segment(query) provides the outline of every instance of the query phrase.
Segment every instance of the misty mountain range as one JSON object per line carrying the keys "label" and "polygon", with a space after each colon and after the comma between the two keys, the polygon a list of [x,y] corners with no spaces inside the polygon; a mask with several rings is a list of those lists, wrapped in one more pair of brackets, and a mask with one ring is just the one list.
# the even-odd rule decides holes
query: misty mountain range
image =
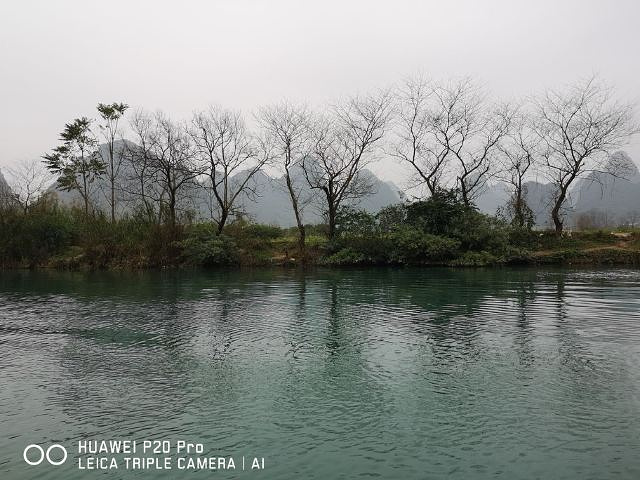
{"label": "misty mountain range", "polygon": [[2,173],[2,171],[0,171],[0,202],[6,201],[12,198],[12,192],[10,187],[8,183]]}
{"label": "misty mountain range", "polygon": [[[568,226],[588,228],[601,228],[619,225],[636,225],[640,223],[640,172],[637,166],[625,152],[619,151],[612,154],[610,162],[614,162],[626,171],[625,178],[618,178],[602,173],[594,172],[579,180],[571,190],[569,199],[565,208]],[[553,198],[554,189],[552,184],[530,181],[525,184],[527,203],[534,213],[536,225],[541,228],[549,228],[553,226],[550,215],[550,203]],[[495,214],[499,207],[505,205],[509,195],[504,185],[494,185],[475,201],[479,209],[486,213]]]}
{"label": "misty mountain range", "polygon": [[[245,212],[252,220],[261,223],[284,226],[295,226],[295,220],[286,186],[284,177],[276,178],[271,177],[263,172],[259,172],[254,176],[256,196],[253,201],[248,195],[241,195],[239,202],[240,210]],[[363,170],[362,175],[366,177],[372,186],[374,193],[356,201],[348,202],[351,206],[362,209],[370,213],[376,213],[384,207],[402,202],[400,191],[392,182],[384,182],[369,170]],[[301,187],[300,198],[311,198],[315,195],[315,199],[307,204],[303,210],[304,223],[315,224],[323,222],[323,204],[322,193],[317,191],[313,192],[308,186],[301,169],[292,173],[293,184]]]}

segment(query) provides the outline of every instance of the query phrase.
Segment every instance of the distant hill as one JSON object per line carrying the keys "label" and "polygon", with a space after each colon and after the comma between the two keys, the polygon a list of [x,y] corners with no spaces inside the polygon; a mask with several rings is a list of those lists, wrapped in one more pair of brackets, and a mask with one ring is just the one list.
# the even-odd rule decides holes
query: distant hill
{"label": "distant hill", "polygon": [[582,222],[584,227],[600,228],[624,224],[636,224],[640,222],[640,172],[637,166],[625,152],[617,152],[610,158],[610,163],[614,162],[617,167],[626,171],[625,178],[619,178],[601,173],[595,172],[579,182],[576,187],[576,198],[574,218],[575,223]]}
{"label": "distant hill", "polygon": [[0,206],[5,205],[9,203],[14,201],[14,196],[10,187],[3,174],[0,169]]}
{"label": "distant hill", "polygon": [[[248,216],[256,222],[284,226],[292,226],[296,224],[285,182],[284,177],[276,178],[261,173],[255,177],[255,187],[256,201],[251,201],[248,197],[241,198],[239,204]],[[380,180],[375,174],[368,170],[363,170],[362,175],[368,179],[373,186],[373,193],[358,200],[353,200],[346,204],[360,208],[372,214],[387,206],[401,202],[399,190],[393,183]],[[314,198],[303,210],[303,221],[308,224],[315,224],[323,222],[322,214],[324,207],[322,192],[310,190],[301,170],[293,171],[292,178],[295,186],[300,186],[301,192],[301,198]]]}
{"label": "distant hill", "polygon": [[[534,213],[535,224],[541,228],[549,228],[552,224],[550,217],[550,202],[552,198],[553,190],[552,185],[533,181],[529,181],[524,184],[525,196],[528,205]],[[475,202],[479,210],[490,215],[495,215],[499,208],[504,206],[507,202],[509,197],[509,193],[506,186],[501,184],[495,184],[490,186]]]}
{"label": "distant hill", "polygon": [[[619,151],[612,154],[609,161],[626,172],[623,179],[603,173],[593,173],[578,181],[570,192],[570,197],[566,205],[567,225],[572,227],[593,228],[611,227],[624,224],[640,224],[640,170],[626,152]],[[534,212],[537,227],[551,228],[550,209],[554,191],[553,185],[534,181],[525,183],[527,203]],[[504,205],[509,197],[504,186],[492,185],[476,202],[479,209],[486,213],[495,214],[498,208]]]}

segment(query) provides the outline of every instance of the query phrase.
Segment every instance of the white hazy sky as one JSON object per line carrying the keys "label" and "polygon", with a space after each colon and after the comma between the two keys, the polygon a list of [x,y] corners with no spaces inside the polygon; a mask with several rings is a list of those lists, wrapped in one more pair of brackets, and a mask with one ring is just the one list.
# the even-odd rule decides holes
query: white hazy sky
{"label": "white hazy sky", "polygon": [[[178,118],[188,116],[193,110],[214,102],[249,112],[257,106],[287,99],[319,103],[345,94],[391,84],[419,70],[437,79],[472,74],[495,96],[507,99],[527,95],[549,86],[558,86],[595,73],[616,87],[620,96],[633,101],[640,99],[640,0],[341,0],[245,0],[175,1],[3,0],[0,4],[0,167],[39,156],[56,145],[63,124],[80,115],[94,116],[97,102],[123,101],[135,107],[161,109]],[[385,178],[401,182],[403,169],[386,160],[374,169]],[[627,149],[637,161],[640,157],[640,138]]]}

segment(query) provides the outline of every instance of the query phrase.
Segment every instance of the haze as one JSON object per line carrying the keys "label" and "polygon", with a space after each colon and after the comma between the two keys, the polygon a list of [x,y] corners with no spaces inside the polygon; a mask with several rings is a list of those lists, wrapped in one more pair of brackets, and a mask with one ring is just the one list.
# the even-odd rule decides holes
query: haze
{"label": "haze", "polygon": [[[530,94],[549,86],[559,86],[595,72],[614,86],[623,99],[640,99],[640,35],[638,31],[640,4],[637,0],[516,1],[512,0],[456,1],[325,1],[305,2],[291,0],[145,1],[90,2],[72,0],[3,2],[0,6],[0,53],[2,114],[0,118],[0,167],[41,155],[55,146],[63,124],[80,115],[94,116],[97,102],[122,101],[151,110],[162,109],[176,118],[189,116],[192,111],[213,102],[245,111],[286,98],[318,103],[349,93],[389,85],[418,70],[437,79],[471,74],[498,98],[509,99]],[[388,159],[373,168],[380,177],[402,183],[404,170]],[[626,149],[637,162],[640,157],[640,142],[637,137]]]}

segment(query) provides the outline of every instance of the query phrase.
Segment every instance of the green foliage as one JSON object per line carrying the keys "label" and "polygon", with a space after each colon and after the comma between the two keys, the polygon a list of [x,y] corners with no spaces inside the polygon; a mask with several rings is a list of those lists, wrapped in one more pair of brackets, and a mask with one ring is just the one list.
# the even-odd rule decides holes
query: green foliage
{"label": "green foliage", "polygon": [[129,107],[127,104],[114,102],[115,103],[108,104],[98,103],[97,109],[101,117],[106,121],[117,121],[123,116],[125,112]]}
{"label": "green foliage", "polygon": [[63,250],[70,242],[73,237],[73,223],[67,212],[58,210],[46,211],[35,208],[24,214],[17,211],[6,211],[0,217],[0,263],[4,265],[19,264],[23,263],[31,266],[35,266],[55,254]]}
{"label": "green foliage", "polygon": [[407,217],[407,206],[404,204],[397,204],[388,206],[380,210],[376,216],[378,227],[381,232],[388,233],[397,229],[405,225]]}
{"label": "green foliage", "polygon": [[407,206],[407,223],[427,233],[459,240],[461,251],[488,251],[494,253],[499,253],[505,249],[509,242],[509,237],[506,223],[496,218],[480,213],[473,207],[465,205],[455,190],[440,190],[437,194],[424,201],[415,202]]}
{"label": "green foliage", "polygon": [[284,233],[283,229],[277,226],[258,224],[248,224],[242,228],[240,234],[246,237],[262,240],[271,240],[283,237]]}
{"label": "green foliage", "polygon": [[[518,197],[516,194],[511,195],[506,204],[498,209],[497,216],[515,228],[529,231],[535,226],[535,215],[533,211],[528,205],[524,196]],[[526,188],[523,193],[526,193]]]}
{"label": "green foliage", "polygon": [[539,237],[539,233],[531,230],[525,227],[525,228],[514,226],[512,225],[508,230],[508,243],[513,246],[521,248],[533,248],[536,244]]}
{"label": "green foliage", "polygon": [[[391,206],[382,210],[374,217],[365,212],[345,208],[340,212],[338,234],[329,247],[330,254],[329,259],[345,263],[351,258],[354,262],[415,264],[446,263],[462,257],[464,263],[477,264],[505,257],[512,248],[510,244],[512,228],[503,221],[479,212],[462,201],[455,190],[440,190],[437,194],[423,201]],[[482,252],[478,255],[465,257],[466,252]]]}
{"label": "green foliage", "polygon": [[342,234],[331,242],[328,246],[329,251],[335,253],[345,250],[358,253],[358,262],[362,263],[379,264],[389,262],[389,251],[391,245],[389,239],[384,236],[373,233],[369,235],[355,234]]}
{"label": "green foliage", "polygon": [[450,229],[449,235],[459,240],[463,250],[483,251],[484,250],[496,253],[500,253],[508,246],[509,238],[507,225],[502,221],[496,218],[478,212],[474,210],[468,210],[459,218],[460,222]]}
{"label": "green foliage", "polygon": [[336,233],[339,235],[365,235],[370,234],[376,230],[377,226],[375,217],[364,210],[359,210],[352,207],[342,207],[336,216]]}
{"label": "green foliage", "polygon": [[367,258],[365,254],[352,248],[348,247],[339,250],[326,258],[325,263],[332,265],[337,265],[341,266],[346,265],[350,265],[367,264],[371,263],[369,258]]}
{"label": "green foliage", "polygon": [[97,142],[91,131],[91,120],[82,117],[66,125],[61,135],[62,145],[54,148],[52,152],[43,156],[47,168],[58,177],[57,182],[60,188],[66,191],[76,190],[82,197],[85,203],[85,212],[87,214],[90,194],[89,187],[95,180],[106,172],[106,165],[101,159],[96,150]]}
{"label": "green foliage", "polygon": [[[640,234],[636,233],[623,237],[611,235],[609,230],[568,233],[560,237],[552,232],[532,232],[526,228],[519,228],[460,204],[452,194],[442,199],[388,207],[375,216],[353,209],[343,209],[339,217],[339,234],[329,242],[324,226],[310,226],[307,238],[307,261],[335,265],[431,265],[480,266],[507,263],[569,263],[640,264]],[[28,209],[9,207],[0,211],[0,267],[14,266],[105,269],[191,266],[208,267],[233,264],[254,265],[297,263],[297,230],[239,221],[228,224],[223,235],[216,235],[216,226],[211,223],[197,223],[172,227],[158,223],[158,219],[145,215],[133,215],[113,222],[100,213],[89,215],[76,209],[59,208],[49,195],[45,195]],[[443,210],[451,215],[443,225],[434,225],[434,218],[442,218]],[[436,234],[428,230],[444,232]]]}
{"label": "green foliage", "polygon": [[389,239],[391,246],[388,259],[393,263],[412,264],[417,264],[437,262],[442,262],[454,258],[458,253],[460,246],[460,242],[450,238],[425,233],[420,229],[413,227],[403,227],[390,234]]}
{"label": "green foliage", "polygon": [[441,189],[434,195],[426,200],[415,202],[406,206],[406,223],[422,230],[427,233],[446,236],[453,237],[452,232],[459,232],[469,218],[473,218],[474,214],[477,213],[475,209],[466,205],[460,198],[456,190],[447,190]]}
{"label": "green foliage", "polygon": [[176,243],[181,251],[181,259],[183,263],[188,265],[209,267],[219,265],[227,265],[237,262],[237,252],[235,243],[231,238],[225,235],[216,235],[217,228],[212,224],[207,223],[203,224],[197,224],[188,228],[184,239]]}

